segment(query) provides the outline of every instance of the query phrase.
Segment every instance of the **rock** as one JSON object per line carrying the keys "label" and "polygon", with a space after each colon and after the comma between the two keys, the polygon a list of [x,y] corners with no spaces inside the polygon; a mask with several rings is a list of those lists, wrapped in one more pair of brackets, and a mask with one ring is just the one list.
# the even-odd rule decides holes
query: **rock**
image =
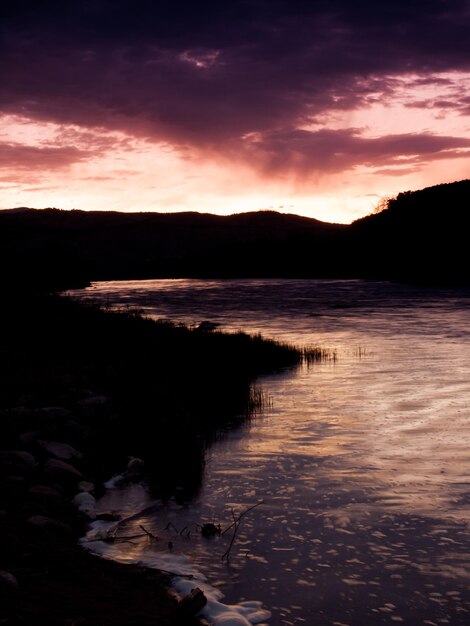
{"label": "rock", "polygon": [[3,589],[5,593],[9,593],[18,591],[19,587],[18,581],[16,577],[8,571],[0,570],[0,589]]}
{"label": "rock", "polygon": [[89,493],[85,492],[80,492],[73,498],[73,502],[77,507],[80,511],[84,513],[90,517],[95,518],[96,516],[95,514],[96,502],[95,498]]}
{"label": "rock", "polygon": [[28,432],[21,434],[18,438],[21,443],[26,444],[30,444],[36,441],[39,437],[38,433],[34,431],[28,431]]}
{"label": "rock", "polygon": [[128,457],[128,461],[127,468],[128,471],[134,473],[139,473],[143,471],[144,466],[144,462],[142,459],[135,457]]}
{"label": "rock", "polygon": [[189,594],[182,598],[178,607],[179,611],[185,615],[192,616],[196,615],[199,611],[203,609],[207,602],[207,598],[206,597],[200,588],[196,587],[197,588],[192,589]]}
{"label": "rock", "polygon": [[33,414],[33,410],[28,408],[24,406],[18,406],[6,410],[1,412],[4,414],[15,415],[13,416],[20,417],[29,417]]}
{"label": "rock", "polygon": [[8,451],[1,452],[1,462],[11,471],[22,474],[31,472],[36,467],[36,461],[33,455],[28,452],[21,450],[12,450]]}
{"label": "rock", "polygon": [[86,481],[80,481],[78,485],[78,487],[79,491],[84,492],[90,493],[94,491],[95,490],[95,486],[92,482]]}
{"label": "rock", "polygon": [[86,427],[78,421],[74,419],[69,418],[63,423],[61,431],[61,436],[67,439],[71,438],[76,439],[82,438],[86,433]]}
{"label": "rock", "polygon": [[81,400],[78,404],[83,407],[90,408],[99,407],[104,406],[108,401],[108,397],[101,395],[94,395]]}
{"label": "rock", "polygon": [[58,534],[72,536],[74,534],[70,526],[62,522],[45,516],[39,515],[35,515],[28,518],[28,523],[37,529],[53,534]]}
{"label": "rock", "polygon": [[82,474],[73,466],[67,462],[56,459],[49,459],[44,466],[46,476],[51,479],[60,483],[76,483],[84,478]]}
{"label": "rock", "polygon": [[53,406],[49,407],[44,407],[36,410],[36,414],[44,418],[49,419],[65,419],[71,416],[72,412],[68,409],[64,407],[58,406]]}
{"label": "rock", "polygon": [[27,492],[38,499],[45,500],[55,500],[60,499],[61,495],[58,490],[57,490],[52,487],[45,485],[38,485],[31,487]]}
{"label": "rock", "polygon": [[66,443],[59,442],[53,441],[38,441],[39,444],[45,451],[59,459],[65,461],[82,458],[82,454],[78,451],[72,446]]}
{"label": "rock", "polygon": [[201,529],[201,535],[206,538],[209,538],[221,534],[221,529],[220,524],[216,526],[214,523],[204,523]]}
{"label": "rock", "polygon": [[26,483],[24,476],[12,475],[7,475],[3,481],[3,495],[7,495],[15,500],[19,497],[23,498],[23,494]]}

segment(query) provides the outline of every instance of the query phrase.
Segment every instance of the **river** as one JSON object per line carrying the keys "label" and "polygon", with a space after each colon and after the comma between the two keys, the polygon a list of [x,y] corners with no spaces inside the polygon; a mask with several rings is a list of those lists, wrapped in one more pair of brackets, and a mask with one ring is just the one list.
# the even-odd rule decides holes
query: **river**
{"label": "river", "polygon": [[[170,501],[133,521],[172,543],[174,551],[187,553],[212,584],[223,591],[226,603],[256,599],[272,613],[269,626],[300,624],[343,626],[374,626],[380,624],[470,625],[470,525],[470,291],[425,289],[379,282],[298,280],[157,280],[97,283],[78,293],[115,307],[133,306],[154,317],[194,324],[206,319],[220,324],[223,331],[241,330],[303,345],[319,345],[334,351],[336,358],[258,381],[269,403],[264,411],[236,430],[226,433],[209,450],[203,487],[195,499],[183,506]],[[123,490],[110,490],[99,506],[130,515],[152,504],[145,491],[137,486]],[[210,520],[225,529],[236,515],[261,502],[242,518],[227,562],[220,558],[228,548],[233,532],[207,540],[196,533],[196,525]],[[143,558],[158,547],[142,542],[120,546],[120,558]]]}

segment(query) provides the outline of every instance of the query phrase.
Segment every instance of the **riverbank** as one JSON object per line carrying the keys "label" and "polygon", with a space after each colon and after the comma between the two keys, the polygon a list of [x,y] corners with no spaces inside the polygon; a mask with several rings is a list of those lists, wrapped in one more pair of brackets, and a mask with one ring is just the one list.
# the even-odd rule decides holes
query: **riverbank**
{"label": "riverbank", "polygon": [[0,584],[7,593],[8,601],[2,608],[1,623],[14,624],[193,624],[195,617],[182,613],[174,596],[168,591],[169,577],[156,572],[95,559],[76,544],[94,514],[90,502],[103,491],[103,481],[126,468],[130,456],[143,460],[133,478],[143,481],[160,497],[186,500],[196,493],[202,479],[205,449],[218,430],[231,427],[250,413],[260,401],[249,385],[257,375],[300,363],[303,355],[293,348],[242,335],[227,335],[151,321],[132,313],[113,313],[66,298],[39,294],[35,296],[12,294],[0,314],[0,323],[3,330],[0,399],[2,451],[0,461],[3,499],[0,515],[0,535],[4,554]]}

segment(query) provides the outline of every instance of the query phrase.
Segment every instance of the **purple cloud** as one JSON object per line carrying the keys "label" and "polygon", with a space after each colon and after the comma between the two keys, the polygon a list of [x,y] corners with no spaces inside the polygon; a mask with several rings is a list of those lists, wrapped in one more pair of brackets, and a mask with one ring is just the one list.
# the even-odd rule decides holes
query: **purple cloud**
{"label": "purple cloud", "polygon": [[[121,131],[158,141],[240,155],[246,154],[271,171],[286,165],[304,171],[313,167],[335,171],[358,163],[388,165],[399,155],[434,155],[468,146],[464,139],[426,135],[397,135],[368,140],[355,130],[308,132],[299,129],[328,112],[349,110],[391,100],[403,74],[419,74],[414,86],[446,83],[434,73],[470,70],[468,50],[469,9],[467,0],[455,0],[451,3],[438,0],[388,0],[378,3],[367,0],[328,0],[289,2],[282,0],[253,0],[197,3],[108,0],[36,3],[18,0],[5,6],[0,20],[2,88],[0,92],[0,110],[41,120]],[[63,137],[63,162],[60,153],[32,147],[30,154],[7,146],[6,151],[19,161],[37,163],[40,149],[51,167],[85,158],[72,137]],[[464,114],[470,107],[460,97],[447,102]],[[245,139],[253,133],[262,137],[256,142]],[[429,106],[416,102],[413,106]]]}
{"label": "purple cloud", "polygon": [[408,166],[412,163],[470,155],[470,151],[461,152],[470,147],[470,139],[448,136],[440,136],[429,134],[406,134],[388,135],[375,138],[365,137],[359,129],[327,130],[311,131],[294,129],[259,136],[253,143],[253,157],[261,159],[262,167],[268,172],[289,170],[305,174],[311,171],[322,171],[337,172],[360,165],[372,167],[397,166]]}
{"label": "purple cloud", "polygon": [[0,143],[0,168],[32,171],[35,170],[53,170],[62,169],[68,167],[72,164],[90,158],[90,152],[81,150],[74,147],[40,147],[11,143]]}

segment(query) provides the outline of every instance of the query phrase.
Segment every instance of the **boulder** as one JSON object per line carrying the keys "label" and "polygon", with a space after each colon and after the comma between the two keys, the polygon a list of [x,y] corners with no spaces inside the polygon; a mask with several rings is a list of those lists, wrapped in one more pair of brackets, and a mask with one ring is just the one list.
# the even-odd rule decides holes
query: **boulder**
{"label": "boulder", "polygon": [[0,588],[6,593],[17,592],[19,588],[18,580],[13,574],[8,571],[0,570]]}
{"label": "boulder", "polygon": [[33,455],[26,451],[20,450],[2,451],[0,458],[3,465],[11,471],[22,474],[26,472],[29,473],[36,467],[36,461]]}
{"label": "boulder", "polygon": [[61,485],[70,484],[76,484],[85,477],[73,466],[67,462],[56,459],[50,459],[44,464],[45,475],[48,479]]}
{"label": "boulder", "polygon": [[180,613],[186,616],[193,616],[203,609],[207,603],[207,599],[203,592],[200,588],[196,587],[190,591],[190,593],[183,597],[180,602],[178,608]]}
{"label": "boulder", "polygon": [[133,473],[140,474],[144,469],[144,462],[142,459],[135,457],[128,457],[127,470],[129,472],[135,474]]}
{"label": "boulder", "polygon": [[35,431],[30,431],[23,433],[18,437],[19,441],[23,444],[30,444],[36,442],[39,437],[38,433]]}
{"label": "boulder", "polygon": [[82,458],[82,454],[72,446],[66,443],[59,442],[53,441],[38,441],[41,448],[51,455],[61,460],[66,461]]}
{"label": "boulder", "polygon": [[37,485],[30,488],[27,492],[32,496],[33,496],[39,500],[49,501],[54,500],[58,500],[61,496],[58,490],[52,487],[45,485]]}
{"label": "boulder", "polygon": [[108,401],[108,397],[101,395],[94,395],[79,401],[79,405],[86,408],[92,408],[104,406]]}
{"label": "boulder", "polygon": [[71,416],[72,412],[68,409],[64,407],[58,406],[52,406],[50,407],[44,407],[36,410],[36,414],[43,418],[56,420],[60,420],[65,419]]}
{"label": "boulder", "polygon": [[88,517],[95,518],[95,514],[96,502],[95,498],[89,493],[85,492],[79,492],[73,499],[73,503],[77,506],[78,510],[87,515]]}
{"label": "boulder", "polygon": [[28,518],[28,523],[36,529],[52,534],[56,535],[58,534],[68,536],[74,536],[74,533],[71,527],[66,524],[62,522],[49,517],[44,516],[40,515],[35,515]]}
{"label": "boulder", "polygon": [[78,485],[78,487],[79,491],[84,492],[91,493],[95,490],[95,486],[94,483],[87,481],[80,481]]}

